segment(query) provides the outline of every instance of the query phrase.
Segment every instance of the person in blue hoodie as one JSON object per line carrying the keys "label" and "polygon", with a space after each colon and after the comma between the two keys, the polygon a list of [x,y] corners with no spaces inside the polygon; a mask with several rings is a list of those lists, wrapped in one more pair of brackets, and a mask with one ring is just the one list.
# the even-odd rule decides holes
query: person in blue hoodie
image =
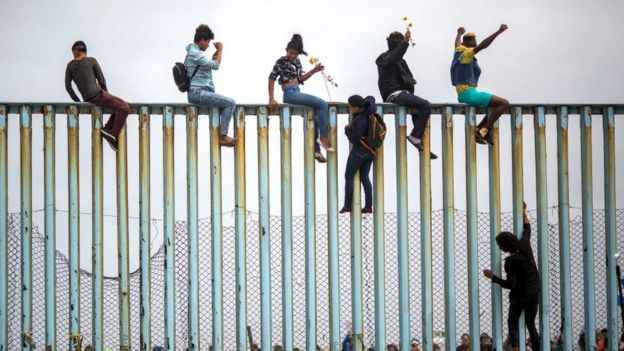
{"label": "person in blue hoodie", "polygon": [[364,188],[365,198],[365,205],[362,209],[362,213],[372,213],[372,185],[369,176],[370,170],[375,157],[375,153],[373,148],[366,144],[364,140],[368,129],[369,118],[376,110],[375,99],[371,96],[363,98],[359,95],[354,95],[348,98],[349,111],[352,115],[351,123],[345,127],[345,133],[353,147],[350,152],[347,162],[345,173],[345,197],[344,205],[340,212],[341,213],[351,212],[351,208],[353,200],[354,179],[355,173],[359,171],[361,183]]}
{"label": "person in blue hoodie", "polygon": [[201,24],[196,29],[194,37],[194,43],[188,44],[186,48],[187,54],[184,63],[190,78],[192,77],[188,94],[188,102],[200,106],[215,106],[221,108],[219,139],[220,146],[233,147],[235,144],[235,139],[227,135],[236,104],[232,98],[215,93],[215,88],[212,76],[212,71],[219,69],[221,62],[223,47],[222,42],[215,42],[214,45],[216,51],[211,59],[204,55],[205,50],[209,47],[210,41],[214,39],[214,33],[207,24]]}
{"label": "person in blue hoodie", "polygon": [[477,126],[475,131],[477,143],[493,145],[491,127],[498,119],[509,107],[509,102],[504,98],[482,91],[477,91],[477,86],[481,72],[475,55],[490,46],[496,37],[509,28],[505,24],[501,24],[499,30],[477,44],[476,35],[471,32],[466,32],[463,27],[458,28],[454,45],[455,49],[451,66],[451,75],[452,85],[455,86],[459,102],[464,103],[484,109],[490,107],[493,109],[489,117],[487,113]]}

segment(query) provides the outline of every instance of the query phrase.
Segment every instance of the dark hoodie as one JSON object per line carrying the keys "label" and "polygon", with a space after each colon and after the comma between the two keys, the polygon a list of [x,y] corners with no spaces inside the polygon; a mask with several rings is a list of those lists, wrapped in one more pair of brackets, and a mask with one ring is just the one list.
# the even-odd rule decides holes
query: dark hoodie
{"label": "dark hoodie", "polygon": [[505,259],[504,267],[506,274],[506,279],[494,276],[492,280],[503,288],[510,289],[509,298],[527,297],[538,294],[540,288],[539,275],[530,244],[531,229],[529,223],[524,224],[523,233],[520,241],[521,249],[516,253],[509,256]]}
{"label": "dark hoodie", "polygon": [[364,146],[362,138],[365,137],[368,129],[369,120],[369,116],[376,112],[375,98],[372,96],[367,96],[365,99],[365,110],[354,115],[350,124],[345,129],[345,133],[353,147],[352,151],[355,150],[361,151],[363,150],[374,155],[370,147]]}
{"label": "dark hoodie", "polygon": [[396,47],[383,53],[376,59],[376,63],[378,70],[378,86],[381,94],[384,101],[387,101],[388,96],[395,91],[405,90],[413,94],[414,90],[413,80],[413,76],[406,62],[403,57],[407,50],[409,43],[402,40]]}

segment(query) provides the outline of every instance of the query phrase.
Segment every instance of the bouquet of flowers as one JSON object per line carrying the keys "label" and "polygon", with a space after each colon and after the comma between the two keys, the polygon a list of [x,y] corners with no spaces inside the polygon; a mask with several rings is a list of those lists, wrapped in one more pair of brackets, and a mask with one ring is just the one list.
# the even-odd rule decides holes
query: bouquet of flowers
{"label": "bouquet of flowers", "polygon": [[[403,18],[403,22],[404,20],[406,26],[406,30],[411,30],[412,26],[413,28],[413,23],[410,21],[409,20],[407,16],[404,16]],[[412,47],[416,45],[415,44],[412,39],[411,36],[409,41],[412,46]]]}
{"label": "bouquet of flowers", "polygon": [[[325,71],[321,71],[322,74],[325,82],[325,84],[329,99],[331,102],[331,97],[328,86],[328,82],[331,86],[338,87],[338,84],[334,81],[333,77],[325,73]],[[311,65],[315,65],[320,63],[320,58],[316,57],[310,57],[309,61]]]}

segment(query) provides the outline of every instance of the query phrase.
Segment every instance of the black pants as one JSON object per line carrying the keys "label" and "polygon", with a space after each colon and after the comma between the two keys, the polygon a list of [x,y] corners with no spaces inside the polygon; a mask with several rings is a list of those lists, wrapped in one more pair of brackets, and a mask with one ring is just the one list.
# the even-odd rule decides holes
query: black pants
{"label": "black pants", "polygon": [[350,208],[352,207],[353,199],[353,194],[354,184],[353,180],[356,172],[359,171],[360,180],[364,188],[365,198],[365,207],[372,207],[372,185],[369,176],[371,166],[374,160],[374,156],[372,154],[362,147],[354,147],[350,153],[347,162],[345,174],[345,199],[344,206]]}
{"label": "black pants", "polygon": [[431,114],[431,106],[429,101],[407,92],[401,92],[392,102],[400,106],[404,106],[414,108],[418,110],[417,115],[412,114],[412,120],[414,127],[410,135],[417,137],[421,140]]}
{"label": "black pants", "polygon": [[536,316],[538,311],[538,307],[539,295],[537,294],[519,297],[510,297],[510,302],[508,320],[508,326],[512,347],[518,347],[519,343],[519,319],[522,312],[524,311],[525,323],[530,335],[531,345],[533,351],[540,351],[540,338],[535,323]]}

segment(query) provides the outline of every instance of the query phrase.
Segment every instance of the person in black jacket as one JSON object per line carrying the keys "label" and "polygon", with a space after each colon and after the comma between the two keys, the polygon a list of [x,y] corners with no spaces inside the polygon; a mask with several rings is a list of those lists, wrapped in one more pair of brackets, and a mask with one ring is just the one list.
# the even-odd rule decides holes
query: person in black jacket
{"label": "person in black jacket", "polygon": [[[423,149],[422,138],[431,113],[431,104],[426,100],[414,95],[414,85],[417,83],[403,57],[409,46],[409,42],[411,37],[411,33],[408,29],[404,35],[395,31],[387,37],[388,50],[380,55],[376,60],[376,64],[378,69],[378,84],[382,97],[385,102],[392,102],[399,105],[414,108],[418,110],[417,115],[412,114],[412,120],[415,127],[407,138],[421,153]],[[436,159],[438,155],[431,153],[430,159]]]}
{"label": "person in black jacket", "polygon": [[508,328],[513,349],[518,351],[519,341],[519,317],[524,310],[525,316],[525,323],[530,335],[532,351],[540,351],[540,339],[535,323],[538,307],[540,286],[538,270],[530,243],[531,229],[526,210],[526,204],[523,204],[523,214],[524,224],[522,236],[520,239],[510,232],[501,232],[496,238],[497,246],[504,252],[510,254],[505,260],[504,267],[506,274],[506,280],[493,274],[491,270],[487,269],[483,271],[484,275],[494,283],[498,284],[502,287],[510,290],[509,296],[510,302],[508,320]]}
{"label": "person in black jacket", "polygon": [[376,112],[375,100],[373,96],[368,96],[364,99],[359,95],[353,95],[348,99],[349,111],[352,115],[352,122],[345,127],[345,133],[353,146],[348,157],[345,173],[345,197],[344,206],[339,213],[351,212],[351,208],[353,200],[354,178],[356,172],[359,171],[361,183],[364,188],[365,198],[365,205],[362,209],[362,213],[372,213],[372,185],[369,176],[370,169],[375,157],[374,149],[367,145],[363,139],[367,133],[369,121],[369,116]]}

